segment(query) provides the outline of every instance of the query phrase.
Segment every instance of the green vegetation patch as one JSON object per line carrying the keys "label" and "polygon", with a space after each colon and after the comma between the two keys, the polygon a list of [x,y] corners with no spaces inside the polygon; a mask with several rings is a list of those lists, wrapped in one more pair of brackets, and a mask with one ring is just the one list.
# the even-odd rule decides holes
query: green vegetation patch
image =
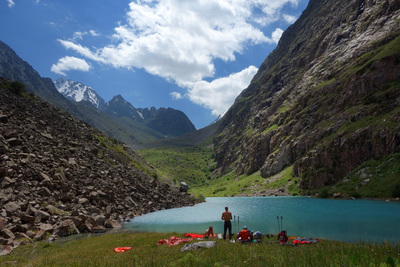
{"label": "green vegetation patch", "polygon": [[292,175],[292,167],[290,166],[278,174],[266,179],[260,176],[260,172],[252,173],[254,174],[248,176],[244,175],[236,175],[233,171],[221,177],[211,180],[204,186],[190,189],[190,193],[207,197],[224,197],[240,195],[268,195],[269,192],[273,192],[279,189],[284,189],[292,195],[299,195],[298,182],[299,178]]}
{"label": "green vegetation patch", "polygon": [[314,194],[318,194],[318,197],[325,198],[332,197],[334,193],[341,193],[343,197],[366,198],[396,198],[400,197],[400,154],[394,154],[378,160],[371,160],[363,164],[353,171],[342,180],[334,186],[324,188],[313,192]]}
{"label": "green vegetation patch", "polygon": [[[174,236],[183,237],[183,234],[173,233],[117,233],[83,238],[67,242],[68,238],[50,244],[46,241],[19,247],[10,254],[0,257],[0,266],[377,266],[399,266],[400,262],[399,256],[400,246],[386,243],[381,245],[359,243],[355,244],[325,240],[317,244],[292,246],[282,246],[276,242],[276,237],[269,239],[264,237],[262,243],[245,245],[216,239],[217,245],[211,248],[202,248],[197,250],[181,252],[182,244],[176,246],[156,245],[159,240]],[[115,247],[132,247],[132,249],[122,253],[113,252]]]}
{"label": "green vegetation patch", "polygon": [[191,147],[183,147],[177,148],[161,148],[137,150],[138,153],[148,162],[157,169],[157,170],[162,176],[174,181],[176,183],[183,181],[189,184],[191,187],[204,185],[207,179],[210,179],[210,174],[215,168],[215,164],[213,158],[213,148]]}
{"label": "green vegetation patch", "polygon": [[356,61],[357,65],[353,67],[350,71],[351,74],[356,73],[360,75],[368,71],[372,65],[373,63],[392,56],[400,54],[400,36],[397,36],[396,38],[385,45],[381,46],[380,47],[377,43],[378,48],[365,54],[362,56]]}

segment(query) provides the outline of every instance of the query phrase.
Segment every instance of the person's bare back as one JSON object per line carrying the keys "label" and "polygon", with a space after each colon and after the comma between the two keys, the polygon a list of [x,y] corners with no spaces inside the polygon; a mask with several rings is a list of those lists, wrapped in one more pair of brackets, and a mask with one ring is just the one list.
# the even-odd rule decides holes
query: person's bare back
{"label": "person's bare back", "polygon": [[226,211],[222,213],[222,215],[221,219],[225,221],[230,221],[232,219],[232,215],[231,212],[227,211]]}
{"label": "person's bare back", "polygon": [[232,213],[228,211],[228,207],[225,207],[225,212],[222,213],[221,219],[225,221],[230,221],[232,218]]}

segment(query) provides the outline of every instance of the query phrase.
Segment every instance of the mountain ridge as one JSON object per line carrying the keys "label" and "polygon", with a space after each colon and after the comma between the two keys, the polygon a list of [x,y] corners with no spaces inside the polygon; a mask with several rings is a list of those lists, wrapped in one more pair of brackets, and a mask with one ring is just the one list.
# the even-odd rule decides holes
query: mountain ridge
{"label": "mountain ridge", "polygon": [[181,111],[170,108],[162,108],[156,109],[155,107],[147,108],[136,108],[119,94],[114,96],[110,101],[106,102],[98,95],[94,89],[80,82],[75,82],[69,79],[59,78],[55,83],[57,90],[70,100],[78,102],[85,100],[93,104],[98,110],[107,114],[114,118],[121,118],[125,117],[130,119],[152,129],[157,132],[161,133],[166,138],[175,137],[196,130],[194,126],[187,116]]}
{"label": "mountain ridge", "polygon": [[400,17],[399,3],[395,1],[319,1],[311,0],[300,18],[284,32],[276,48],[263,62],[248,88],[243,91],[226,114],[214,140],[218,174],[222,175],[234,171],[238,174],[250,174],[259,171],[265,179],[292,165],[293,175],[300,177],[299,185],[305,194],[309,194],[312,190],[335,184],[365,161],[400,152],[399,121],[399,61],[400,31],[398,21]]}

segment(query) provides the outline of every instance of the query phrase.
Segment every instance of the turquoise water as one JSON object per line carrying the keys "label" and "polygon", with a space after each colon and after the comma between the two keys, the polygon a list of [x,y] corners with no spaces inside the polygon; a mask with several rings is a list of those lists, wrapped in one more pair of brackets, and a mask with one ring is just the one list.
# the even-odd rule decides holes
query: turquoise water
{"label": "turquoise water", "polygon": [[278,234],[278,223],[277,216],[282,216],[282,225],[289,235],[295,236],[319,238],[350,242],[382,242],[387,241],[400,244],[400,202],[389,202],[365,200],[341,200],[319,199],[304,197],[231,197],[229,198],[205,198],[207,202],[188,207],[159,211],[134,218],[131,222],[124,225],[124,229],[142,232],[204,233],[208,226],[213,225],[215,234],[223,232],[223,222],[220,217],[226,205],[235,217],[232,221],[233,231],[237,232],[245,225],[251,230],[263,233]]}

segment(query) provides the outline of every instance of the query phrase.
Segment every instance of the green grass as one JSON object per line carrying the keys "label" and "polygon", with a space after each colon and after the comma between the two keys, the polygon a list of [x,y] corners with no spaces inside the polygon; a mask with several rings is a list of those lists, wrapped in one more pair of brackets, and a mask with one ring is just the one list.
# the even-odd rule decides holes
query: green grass
{"label": "green grass", "polygon": [[277,189],[287,187],[287,189],[291,195],[299,195],[298,181],[299,177],[293,177],[292,172],[292,167],[290,166],[278,174],[272,177],[266,179],[260,176],[260,171],[248,176],[244,175],[237,176],[232,172],[219,178],[210,180],[205,186],[192,188],[188,191],[195,195],[200,195],[206,197],[224,197],[238,195],[242,194],[251,195],[255,193],[263,195],[270,189]]}
{"label": "green grass", "polygon": [[[19,247],[10,254],[0,257],[0,266],[400,266],[399,245],[390,244],[380,245],[359,243],[355,244],[324,240],[317,244],[292,246],[282,246],[274,242],[275,238],[269,239],[265,237],[261,243],[245,245],[218,240],[215,247],[207,249],[203,248],[193,251],[180,252],[183,244],[171,247],[155,244],[160,240],[174,235],[182,238],[183,234],[171,233],[167,234],[159,233],[116,233],[84,238],[73,241],[58,241],[52,244],[46,241]],[[128,246],[133,249],[122,253],[115,253],[112,248]]]}
{"label": "green grass", "polygon": [[191,147],[183,147],[177,148],[161,148],[137,150],[136,152],[142,156],[149,163],[156,168],[160,175],[176,182],[183,181],[187,183],[191,186],[201,186],[210,178],[210,174],[215,168],[215,164],[213,158],[213,151],[211,148]]}

